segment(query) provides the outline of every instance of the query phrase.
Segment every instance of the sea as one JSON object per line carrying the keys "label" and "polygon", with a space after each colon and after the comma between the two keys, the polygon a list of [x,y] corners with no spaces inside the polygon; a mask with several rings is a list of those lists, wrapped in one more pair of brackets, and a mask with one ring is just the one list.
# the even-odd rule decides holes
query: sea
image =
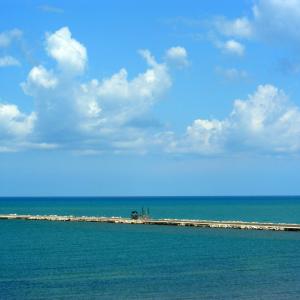
{"label": "sea", "polygon": [[[287,232],[202,228],[167,226],[37,221],[9,220],[0,220],[0,299],[201,299],[300,299],[300,232]],[[132,210],[150,209],[151,218],[172,218],[300,223],[300,197],[107,197],[28,198],[0,198],[0,214],[14,213],[21,214],[92,216],[116,216],[129,217]]]}

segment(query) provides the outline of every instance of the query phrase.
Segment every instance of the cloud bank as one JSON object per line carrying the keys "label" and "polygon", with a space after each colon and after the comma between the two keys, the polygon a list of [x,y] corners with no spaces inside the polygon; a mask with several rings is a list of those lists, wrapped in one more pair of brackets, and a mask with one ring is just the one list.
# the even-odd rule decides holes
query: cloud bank
{"label": "cloud bank", "polygon": [[[29,72],[26,79],[21,85],[23,91],[34,99],[34,111],[25,115],[15,104],[0,103],[0,151],[15,151],[31,148],[47,149],[60,148],[72,150],[88,154],[93,153],[112,152],[116,153],[125,152],[145,153],[151,151],[163,151],[167,153],[207,155],[215,155],[247,152],[281,154],[298,153],[300,149],[300,109],[291,102],[283,91],[270,84],[258,86],[256,91],[243,100],[239,99],[234,101],[231,113],[223,119],[195,119],[186,129],[185,134],[179,135],[172,131],[166,131],[161,127],[147,121],[147,115],[155,104],[160,101],[173,84],[169,69],[174,65],[182,67],[188,65],[188,56],[185,48],[178,46],[166,50],[164,61],[160,62],[146,49],[138,51],[146,66],[146,70],[129,79],[128,72],[124,67],[107,78],[85,80],[88,61],[87,48],[74,38],[67,26],[45,36],[45,50],[50,59],[55,60],[55,65],[52,69],[40,64],[33,67]],[[249,31],[247,23],[244,19],[224,29],[228,35],[230,30],[241,31],[240,35],[249,36]],[[226,70],[226,75],[235,77],[244,76],[241,70]]]}

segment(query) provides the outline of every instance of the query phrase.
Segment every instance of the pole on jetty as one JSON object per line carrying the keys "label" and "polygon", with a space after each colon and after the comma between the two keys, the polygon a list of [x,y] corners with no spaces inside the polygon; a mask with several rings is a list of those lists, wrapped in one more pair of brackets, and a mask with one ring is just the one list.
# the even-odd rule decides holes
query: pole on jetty
{"label": "pole on jetty", "polygon": [[141,213],[138,213],[138,211],[134,210],[131,212],[131,219],[136,220],[140,219],[141,220],[149,220],[150,218],[150,213],[149,208],[146,208],[146,209],[143,207],[142,206]]}

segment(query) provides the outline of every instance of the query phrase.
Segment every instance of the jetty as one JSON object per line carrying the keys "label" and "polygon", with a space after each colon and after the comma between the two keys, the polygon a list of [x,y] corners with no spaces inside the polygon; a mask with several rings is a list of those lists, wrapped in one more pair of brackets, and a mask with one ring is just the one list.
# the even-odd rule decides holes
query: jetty
{"label": "jetty", "polygon": [[223,221],[201,220],[175,219],[161,219],[139,218],[108,217],[86,216],[71,216],[49,215],[38,215],[4,214],[0,214],[0,220],[25,220],[32,221],[77,222],[87,222],[106,223],[125,224],[148,225],[180,226],[204,228],[220,228],[233,229],[256,230],[290,231],[300,231],[300,224],[278,223],[245,222],[241,221]]}

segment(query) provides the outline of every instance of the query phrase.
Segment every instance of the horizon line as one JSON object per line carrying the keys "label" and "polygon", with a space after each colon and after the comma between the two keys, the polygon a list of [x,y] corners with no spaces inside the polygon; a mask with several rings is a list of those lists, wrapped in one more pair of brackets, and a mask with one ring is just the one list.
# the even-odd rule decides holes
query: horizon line
{"label": "horizon line", "polygon": [[279,195],[274,195],[271,194],[267,195],[123,195],[125,196],[119,195],[86,195],[88,196],[82,195],[73,196],[71,195],[64,196],[56,195],[43,195],[31,196],[27,195],[23,196],[11,196],[13,195],[7,196],[1,196],[0,194],[0,199],[3,198],[230,198],[228,197],[237,198],[252,198],[263,197],[267,198],[274,197],[300,197],[300,193],[299,195],[283,195],[285,194]]}

